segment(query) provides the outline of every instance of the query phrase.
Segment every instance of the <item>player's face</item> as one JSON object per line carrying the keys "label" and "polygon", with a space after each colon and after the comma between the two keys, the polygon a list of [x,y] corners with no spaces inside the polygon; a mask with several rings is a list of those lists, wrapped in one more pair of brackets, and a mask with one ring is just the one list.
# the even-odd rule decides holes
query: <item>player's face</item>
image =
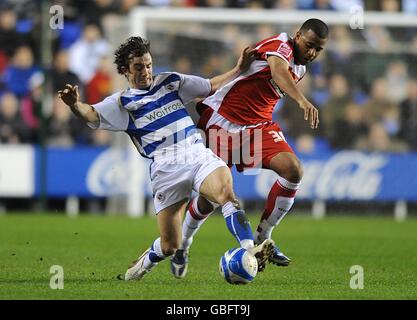
{"label": "player's face", "polygon": [[297,32],[295,39],[294,37],[295,43],[295,63],[299,65],[305,65],[315,60],[323,50],[325,45],[327,41],[327,38],[323,39],[319,38],[311,29],[306,32]]}
{"label": "player's face", "polygon": [[150,87],[153,81],[152,58],[149,53],[146,53],[140,57],[135,57],[131,59],[129,64],[129,68],[125,74],[127,76],[130,86],[135,89],[146,89]]}

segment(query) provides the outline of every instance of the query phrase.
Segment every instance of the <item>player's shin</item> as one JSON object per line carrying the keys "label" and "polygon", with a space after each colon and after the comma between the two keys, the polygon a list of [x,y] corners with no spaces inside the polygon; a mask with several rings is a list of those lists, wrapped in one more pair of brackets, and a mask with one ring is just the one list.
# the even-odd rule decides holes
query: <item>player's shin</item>
{"label": "player's shin", "polygon": [[239,242],[240,246],[246,249],[249,249],[254,247],[253,235],[250,223],[244,211],[237,207],[231,202],[227,202],[222,208],[222,213],[225,218],[228,229],[238,242]]}
{"label": "player's shin", "polygon": [[273,230],[282,220],[291,208],[294,202],[296,192],[299,186],[299,183],[292,183],[280,177],[279,177],[272,187],[268,196],[266,206],[257,229],[254,235],[256,243],[260,243],[266,239],[271,238],[271,234]]}
{"label": "player's shin", "polygon": [[219,205],[213,202],[210,202],[212,211],[206,212],[202,212],[198,205],[198,197],[195,197],[190,203],[186,213],[182,228],[182,241],[180,247],[183,250],[188,251],[193,241],[194,236],[200,228],[207,218]]}

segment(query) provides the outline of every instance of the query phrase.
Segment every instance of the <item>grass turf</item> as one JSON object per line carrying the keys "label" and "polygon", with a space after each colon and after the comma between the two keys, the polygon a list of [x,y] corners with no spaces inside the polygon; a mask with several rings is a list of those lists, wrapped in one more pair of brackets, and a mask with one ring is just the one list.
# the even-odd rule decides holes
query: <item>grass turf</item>
{"label": "grass turf", "polygon": [[[191,252],[188,274],[185,279],[177,280],[170,273],[168,261],[162,262],[140,282],[127,282],[120,280],[131,261],[151,244],[157,235],[156,220],[148,217],[137,219],[122,217],[83,216],[73,219],[62,216],[41,214],[15,214],[0,217],[0,299],[166,299],[185,300],[210,299],[221,300],[234,299],[257,300],[294,299],[417,299],[417,220],[412,218],[400,224],[389,218],[329,217],[319,221],[303,216],[288,216],[274,233],[274,240],[293,261],[290,267],[279,267],[269,264],[264,273],[259,273],[253,283],[243,286],[233,286],[225,282],[218,273],[219,258],[228,248],[235,247],[236,243],[227,230],[223,219],[219,214],[209,218],[196,237]],[[58,264],[64,268],[64,290],[52,290],[49,285],[51,276],[50,267]],[[352,265],[361,265],[364,270],[364,289],[352,290],[349,285],[352,275],[349,271]],[[250,215],[252,227],[257,225],[258,215]]]}

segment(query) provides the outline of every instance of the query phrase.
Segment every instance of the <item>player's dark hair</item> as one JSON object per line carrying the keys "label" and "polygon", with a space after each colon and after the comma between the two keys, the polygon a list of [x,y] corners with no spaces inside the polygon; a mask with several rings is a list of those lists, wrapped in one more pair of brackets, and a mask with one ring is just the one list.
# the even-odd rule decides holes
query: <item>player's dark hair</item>
{"label": "player's dark hair", "polygon": [[318,37],[322,39],[326,39],[328,36],[329,30],[327,24],[323,22],[324,21],[317,19],[313,18],[305,21],[299,30],[307,32],[308,30],[312,30]]}
{"label": "player's dark hair", "polygon": [[147,53],[150,53],[150,42],[147,40],[140,37],[130,37],[116,49],[114,62],[117,66],[117,70],[119,74],[123,74],[128,69],[130,60],[135,57],[140,57]]}

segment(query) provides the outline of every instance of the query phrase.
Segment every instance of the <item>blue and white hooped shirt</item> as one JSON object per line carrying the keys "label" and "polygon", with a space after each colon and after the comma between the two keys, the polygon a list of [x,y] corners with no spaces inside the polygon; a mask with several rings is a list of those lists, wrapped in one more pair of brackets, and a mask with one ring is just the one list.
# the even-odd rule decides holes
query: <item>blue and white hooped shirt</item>
{"label": "blue and white hooped shirt", "polygon": [[197,97],[207,97],[212,89],[208,79],[171,72],[166,72],[155,76],[153,83],[149,90],[131,89],[116,93],[93,106],[99,115],[100,121],[98,126],[91,123],[87,124],[94,129],[98,128],[115,131],[125,131],[130,137],[142,156],[153,159],[159,155],[171,155],[181,151],[191,144],[202,143],[202,139],[184,105]]}

